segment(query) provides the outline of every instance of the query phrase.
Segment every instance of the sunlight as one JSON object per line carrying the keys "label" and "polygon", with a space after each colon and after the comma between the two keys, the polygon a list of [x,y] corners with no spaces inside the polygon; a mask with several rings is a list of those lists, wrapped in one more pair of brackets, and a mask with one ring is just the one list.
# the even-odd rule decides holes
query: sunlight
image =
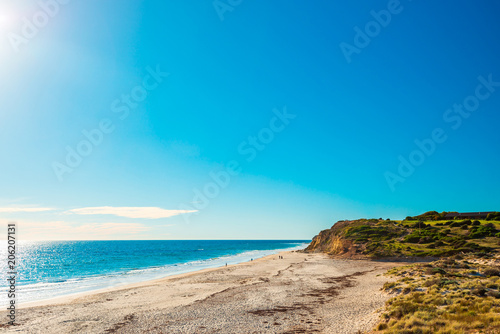
{"label": "sunlight", "polygon": [[15,11],[10,8],[3,6],[1,7],[0,8],[0,30],[7,31],[5,32],[10,31],[14,28],[17,15]]}

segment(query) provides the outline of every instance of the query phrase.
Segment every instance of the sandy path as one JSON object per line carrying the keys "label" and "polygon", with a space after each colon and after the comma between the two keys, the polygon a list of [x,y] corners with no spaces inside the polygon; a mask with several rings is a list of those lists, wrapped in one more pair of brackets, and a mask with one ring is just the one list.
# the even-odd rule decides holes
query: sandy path
{"label": "sandy path", "polygon": [[[282,260],[275,255],[247,263],[172,277],[138,284],[128,287],[100,293],[62,299],[53,304],[18,309],[17,320],[21,325],[0,328],[0,332],[35,333],[246,333],[355,333],[372,329],[379,315],[374,311],[381,308],[389,296],[379,290],[387,278],[381,275],[386,270],[402,263],[343,260],[333,260],[322,254],[311,254],[284,252]],[[6,312],[0,312],[0,319],[6,319]]]}

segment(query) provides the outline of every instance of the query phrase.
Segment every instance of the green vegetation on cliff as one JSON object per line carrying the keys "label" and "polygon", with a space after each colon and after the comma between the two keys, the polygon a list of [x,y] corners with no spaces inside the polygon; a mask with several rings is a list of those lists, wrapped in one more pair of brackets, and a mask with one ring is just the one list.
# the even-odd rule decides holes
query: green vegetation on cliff
{"label": "green vegetation on cliff", "polygon": [[409,220],[399,221],[376,219],[362,219],[350,221],[340,221],[333,225],[330,229],[321,231],[305,250],[309,252],[323,252],[333,255],[356,258],[404,257],[441,257],[457,254],[476,253],[476,254],[493,252],[500,250],[500,220],[413,220],[417,217],[421,218],[430,217],[434,218],[445,213],[439,214],[435,210],[415,217],[408,217]]}

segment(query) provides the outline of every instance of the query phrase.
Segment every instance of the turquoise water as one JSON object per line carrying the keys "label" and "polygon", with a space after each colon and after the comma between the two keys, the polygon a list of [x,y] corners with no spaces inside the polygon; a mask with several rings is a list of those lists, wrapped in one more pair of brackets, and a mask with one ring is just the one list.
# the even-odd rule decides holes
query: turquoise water
{"label": "turquoise water", "polygon": [[[18,303],[41,300],[71,294],[143,281],[207,268],[239,263],[276,253],[283,250],[303,249],[307,246],[308,240],[290,240],[286,241],[260,240],[250,241],[246,240],[200,241],[68,241],[18,242],[17,247],[17,291],[16,295]],[[0,251],[0,258],[4,259],[0,265],[1,271],[1,288],[0,303],[7,306],[7,244],[3,242]]]}

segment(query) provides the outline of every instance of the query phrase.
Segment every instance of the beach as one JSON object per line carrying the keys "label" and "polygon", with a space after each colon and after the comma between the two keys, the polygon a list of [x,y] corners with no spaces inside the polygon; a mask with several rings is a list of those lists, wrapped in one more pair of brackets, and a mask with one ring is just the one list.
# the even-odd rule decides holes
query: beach
{"label": "beach", "polygon": [[[333,259],[324,254],[314,254],[299,252],[282,252],[248,262],[173,276],[126,286],[21,305],[16,314],[16,326],[2,326],[0,332],[11,333],[354,333],[368,331],[377,323],[380,310],[390,296],[379,289],[390,279],[382,275],[386,270],[404,263]],[[7,320],[5,311],[0,316]]]}

